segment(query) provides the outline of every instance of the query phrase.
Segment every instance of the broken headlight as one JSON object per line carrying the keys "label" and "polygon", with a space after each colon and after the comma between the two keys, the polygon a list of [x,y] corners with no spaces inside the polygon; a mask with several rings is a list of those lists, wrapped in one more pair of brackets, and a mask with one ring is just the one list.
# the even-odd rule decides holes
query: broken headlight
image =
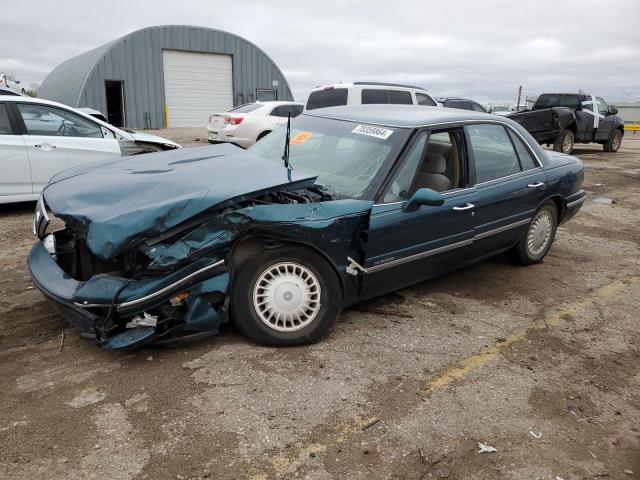
{"label": "broken headlight", "polygon": [[35,214],[33,222],[33,233],[41,239],[43,238],[50,220],[45,207],[43,196],[41,195],[37,203],[36,208]]}

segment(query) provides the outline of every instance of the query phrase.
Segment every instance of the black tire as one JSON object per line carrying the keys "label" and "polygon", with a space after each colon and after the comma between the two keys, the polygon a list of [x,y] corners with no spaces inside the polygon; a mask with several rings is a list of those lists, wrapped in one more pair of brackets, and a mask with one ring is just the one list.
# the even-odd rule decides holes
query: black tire
{"label": "black tire", "polygon": [[612,133],[607,141],[603,144],[603,148],[605,152],[616,152],[619,150],[622,140],[623,134],[619,129],[615,129]]}
{"label": "black tire", "polygon": [[553,146],[553,150],[562,153],[569,154],[572,152],[574,144],[574,136],[572,131],[568,130],[565,130],[559,134],[554,141]]}
{"label": "black tire", "polygon": [[263,138],[270,133],[272,132],[270,131],[263,131],[265,132],[261,132],[258,136],[256,142],[261,140]]}
{"label": "black tire", "polygon": [[23,88],[22,87],[21,93],[24,94],[26,93],[26,90]]}
{"label": "black tire", "polygon": [[[339,279],[335,271],[327,261],[312,250],[296,245],[289,245],[273,249],[265,249],[256,256],[243,264],[237,271],[232,285],[231,304],[232,317],[240,331],[249,339],[259,344],[271,346],[289,346],[313,343],[321,339],[328,331],[339,316],[342,305],[342,292]],[[315,313],[305,326],[302,322],[297,328],[294,324],[268,325],[267,321],[277,322],[273,319],[262,320],[269,314],[264,312],[261,317],[254,303],[254,289],[258,292],[265,290],[255,286],[267,271],[281,264],[301,266],[312,273],[319,286],[319,299]],[[282,286],[285,290],[282,297],[286,301],[291,301],[291,291]],[[283,332],[277,328],[290,329]],[[275,291],[273,297],[264,297],[276,299]],[[263,305],[265,312],[269,309]]]}
{"label": "black tire", "polygon": [[[537,211],[528,227],[527,231],[514,247],[511,252],[512,258],[518,263],[522,265],[530,265],[541,262],[548,252],[554,240],[558,222],[558,214],[555,202],[549,201],[543,204]],[[537,220],[544,221],[542,218],[543,217],[551,222],[549,238],[545,243],[543,248],[539,251],[530,247],[529,239],[531,235],[536,235],[532,231]]]}

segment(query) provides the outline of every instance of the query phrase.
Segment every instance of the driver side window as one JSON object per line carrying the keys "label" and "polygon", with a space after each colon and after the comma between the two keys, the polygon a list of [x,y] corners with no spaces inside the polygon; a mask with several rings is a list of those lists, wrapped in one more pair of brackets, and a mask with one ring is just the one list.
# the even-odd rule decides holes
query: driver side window
{"label": "driver side window", "polygon": [[17,103],[18,110],[19,110],[25,125],[28,135],[51,136],[83,137],[88,138],[103,138],[102,129],[97,125],[71,112],[61,109],[44,105]]}

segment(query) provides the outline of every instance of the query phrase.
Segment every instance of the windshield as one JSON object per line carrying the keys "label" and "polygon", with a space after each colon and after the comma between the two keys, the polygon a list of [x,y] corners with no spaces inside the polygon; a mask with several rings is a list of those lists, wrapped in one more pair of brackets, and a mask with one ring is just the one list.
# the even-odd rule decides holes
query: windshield
{"label": "windshield", "polygon": [[[410,130],[399,128],[382,127],[345,121],[302,115],[291,121],[290,145],[289,161],[297,177],[304,176],[318,176],[317,183],[325,187],[334,197],[341,198],[370,199],[381,182],[381,178],[392,163],[408,136]],[[283,166],[283,156],[286,132],[286,123],[249,148],[253,153]]]}
{"label": "windshield", "polygon": [[242,113],[248,113],[258,109],[265,105],[257,103],[256,103],[253,103],[249,104],[245,104],[229,110],[229,112]]}

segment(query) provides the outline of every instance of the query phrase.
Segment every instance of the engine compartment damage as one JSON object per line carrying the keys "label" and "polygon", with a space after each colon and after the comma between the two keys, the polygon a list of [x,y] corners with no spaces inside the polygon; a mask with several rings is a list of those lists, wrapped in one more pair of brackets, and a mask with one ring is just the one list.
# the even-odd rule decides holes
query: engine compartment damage
{"label": "engine compartment damage", "polygon": [[[86,240],[86,230],[76,231],[68,225],[45,238],[54,242],[54,255],[43,246],[32,251],[29,262],[34,281],[52,301],[58,310],[81,330],[83,336],[94,339],[106,348],[128,348],[152,342],[163,343],[217,334],[222,325],[229,321],[229,305],[234,269],[252,257],[258,250],[287,242],[303,244],[323,254],[339,273],[345,305],[357,298],[359,279],[347,273],[347,257],[361,258],[372,202],[359,200],[334,200],[319,187],[312,184],[303,188],[277,190],[244,196],[235,203],[208,210],[187,221],[137,243],[128,242],[128,249],[107,259]],[[64,284],[65,292],[45,291],[44,285]]]}

